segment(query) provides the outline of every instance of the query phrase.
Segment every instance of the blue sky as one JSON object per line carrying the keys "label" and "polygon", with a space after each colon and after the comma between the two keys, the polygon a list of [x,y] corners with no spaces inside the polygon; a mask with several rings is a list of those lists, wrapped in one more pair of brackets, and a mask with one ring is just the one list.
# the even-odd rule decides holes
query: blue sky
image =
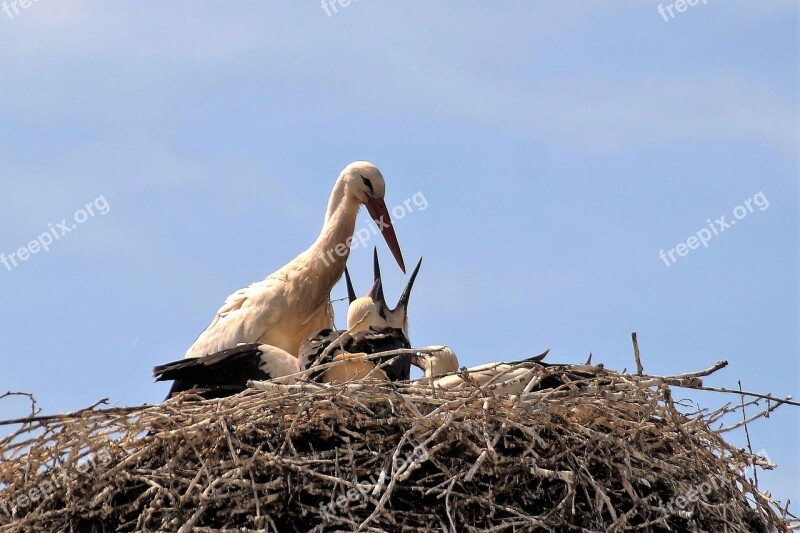
{"label": "blue sky", "polygon": [[[664,21],[655,2],[397,2],[357,0],[328,17],[318,2],[95,2],[40,0],[11,17],[0,11],[0,250],[7,256],[100,197],[110,206],[9,271],[0,263],[0,345],[3,355],[0,390],[34,391],[46,413],[72,410],[108,396],[113,406],[160,402],[168,387],[150,381],[151,367],[180,357],[229,293],[269,274],[307,247],[317,235],[332,184],[347,162],[364,158],[380,166],[388,182],[387,203],[392,207],[421,192],[429,205],[396,223],[407,264],[426,257],[411,304],[411,334],[414,345],[450,344],[466,365],[529,356],[551,346],[551,361],[583,362],[588,353],[615,370],[633,367],[629,333],[638,330],[645,370],[656,374],[698,370],[726,358],[731,366],[706,381],[716,385],[798,396],[798,29],[797,3],[708,0]],[[752,445],[781,466],[759,479],[777,498],[800,500],[800,409],[784,408],[751,426]],[[658,257],[708,226],[760,193],[769,202],[668,266]],[[350,263],[358,289],[365,292],[370,280],[370,249],[353,251]],[[384,259],[386,293],[398,296],[405,282],[383,243],[375,240]],[[0,400],[0,419],[24,415],[24,401]],[[710,407],[737,398],[686,395]]]}

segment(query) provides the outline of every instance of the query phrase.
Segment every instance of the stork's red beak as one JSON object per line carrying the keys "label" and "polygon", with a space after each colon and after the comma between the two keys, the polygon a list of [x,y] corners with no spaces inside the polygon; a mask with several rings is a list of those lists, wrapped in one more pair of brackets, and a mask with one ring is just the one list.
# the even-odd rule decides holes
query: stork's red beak
{"label": "stork's red beak", "polygon": [[366,203],[367,210],[372,218],[378,226],[388,246],[401,269],[405,273],[406,269],[400,248],[385,201],[378,198],[369,198]]}

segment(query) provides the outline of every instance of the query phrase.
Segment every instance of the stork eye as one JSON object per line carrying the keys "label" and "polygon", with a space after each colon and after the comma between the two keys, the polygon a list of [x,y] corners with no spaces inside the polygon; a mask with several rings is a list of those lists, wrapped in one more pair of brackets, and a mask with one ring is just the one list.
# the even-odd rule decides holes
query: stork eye
{"label": "stork eye", "polygon": [[372,184],[370,180],[361,175],[362,179],[364,183],[368,188],[371,194],[374,194],[374,189]]}

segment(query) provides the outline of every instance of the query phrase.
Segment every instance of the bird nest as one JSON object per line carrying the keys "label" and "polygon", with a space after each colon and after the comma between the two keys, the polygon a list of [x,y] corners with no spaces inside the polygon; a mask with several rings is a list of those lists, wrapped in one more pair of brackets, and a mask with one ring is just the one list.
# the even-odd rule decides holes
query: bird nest
{"label": "bird nest", "polygon": [[759,489],[746,472],[747,465],[771,466],[758,456],[728,444],[714,424],[739,407],[689,413],[672,399],[672,387],[700,387],[700,373],[666,377],[611,372],[600,365],[542,365],[539,385],[515,397],[497,396],[491,387],[466,386],[460,391],[441,391],[394,383],[298,384],[289,386],[265,384],[228,398],[202,401],[185,394],[158,406],[101,409],[97,406],[69,414],[9,421],[16,432],[0,441],[0,531],[445,531],[673,531],[746,532],[789,531],[799,526],[795,517]]}

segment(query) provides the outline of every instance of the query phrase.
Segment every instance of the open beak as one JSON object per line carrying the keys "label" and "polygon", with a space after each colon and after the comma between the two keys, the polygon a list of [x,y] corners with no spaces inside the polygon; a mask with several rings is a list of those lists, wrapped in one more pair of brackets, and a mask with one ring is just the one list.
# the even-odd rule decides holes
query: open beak
{"label": "open beak", "polygon": [[375,280],[375,281],[372,287],[366,296],[376,301],[380,301],[380,298],[377,297],[382,294],[382,283],[380,278]]}
{"label": "open beak", "polygon": [[345,266],[345,275],[348,294],[348,298],[349,304],[352,304],[357,298],[348,270]]}
{"label": "open beak", "polygon": [[398,303],[397,309],[407,308],[411,293],[418,273],[422,263],[422,258],[420,258],[402,294]]}
{"label": "open beak", "polygon": [[419,354],[414,354],[410,356],[410,364],[424,371],[425,369],[421,362],[421,358],[420,358]]}
{"label": "open beak", "polygon": [[380,230],[401,270],[405,273],[406,269],[400,248],[385,201],[378,198],[369,198],[366,203],[367,209],[371,217],[375,222]]}
{"label": "open beak", "polygon": [[[378,255],[377,246],[374,249],[373,265],[374,275],[374,281],[376,281],[382,277],[380,267]],[[385,297],[382,286],[377,294],[376,292],[375,298],[376,300],[385,301]]]}

